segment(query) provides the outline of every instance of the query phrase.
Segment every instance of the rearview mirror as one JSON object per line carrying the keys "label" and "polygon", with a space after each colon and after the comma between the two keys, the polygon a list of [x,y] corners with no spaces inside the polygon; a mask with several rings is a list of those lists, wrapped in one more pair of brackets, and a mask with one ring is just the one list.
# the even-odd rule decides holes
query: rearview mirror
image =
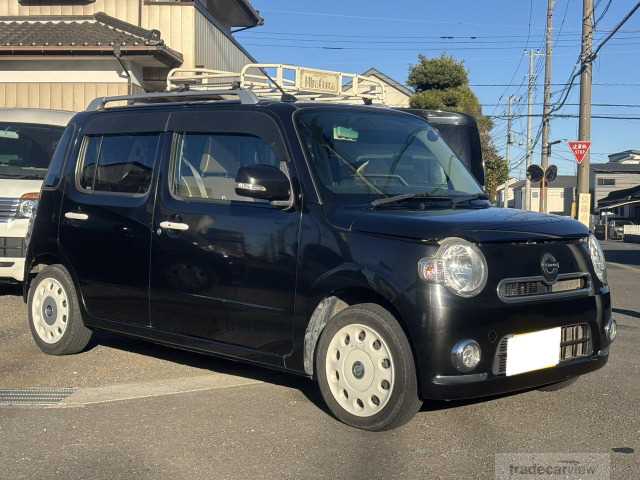
{"label": "rearview mirror", "polygon": [[279,169],[270,165],[260,164],[257,165],[242,167],[238,170],[236,177],[236,186],[235,191],[237,195],[269,201],[287,201],[290,197],[290,182],[284,173]]}

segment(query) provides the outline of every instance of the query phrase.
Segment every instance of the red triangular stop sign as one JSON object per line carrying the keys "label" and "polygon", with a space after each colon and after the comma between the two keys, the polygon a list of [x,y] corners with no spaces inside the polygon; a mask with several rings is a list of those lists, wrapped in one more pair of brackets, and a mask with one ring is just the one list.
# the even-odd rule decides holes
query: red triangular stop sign
{"label": "red triangular stop sign", "polygon": [[585,157],[591,146],[591,141],[569,141],[568,144],[574,155],[578,164],[582,163]]}

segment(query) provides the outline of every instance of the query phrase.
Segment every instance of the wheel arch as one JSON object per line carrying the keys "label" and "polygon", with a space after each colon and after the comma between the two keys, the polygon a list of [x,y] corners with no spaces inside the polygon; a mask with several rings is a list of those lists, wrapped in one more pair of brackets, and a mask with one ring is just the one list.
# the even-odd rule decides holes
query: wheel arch
{"label": "wheel arch", "polygon": [[306,328],[304,339],[304,372],[311,377],[315,377],[315,358],[317,345],[321,335],[328,323],[341,311],[350,306],[365,303],[371,303],[379,305],[389,311],[396,319],[404,332],[411,347],[413,357],[416,361],[414,346],[405,321],[399,310],[393,302],[369,286],[355,286],[335,290],[325,295],[317,302]]}
{"label": "wheel arch", "polygon": [[58,253],[46,252],[48,253],[43,253],[30,259],[29,264],[25,266],[25,277],[23,287],[23,298],[25,302],[27,302],[30,285],[33,280],[46,266],[55,265],[61,265],[67,270],[78,292],[79,292],[77,279],[75,273],[63,256]]}

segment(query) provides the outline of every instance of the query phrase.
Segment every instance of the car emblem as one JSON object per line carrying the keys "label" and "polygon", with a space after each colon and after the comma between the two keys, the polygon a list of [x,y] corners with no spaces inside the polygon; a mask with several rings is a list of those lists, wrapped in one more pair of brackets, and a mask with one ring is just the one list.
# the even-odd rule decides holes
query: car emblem
{"label": "car emblem", "polygon": [[560,265],[558,261],[553,255],[549,253],[545,253],[542,257],[541,262],[541,269],[544,277],[547,282],[552,283],[557,280],[559,271]]}

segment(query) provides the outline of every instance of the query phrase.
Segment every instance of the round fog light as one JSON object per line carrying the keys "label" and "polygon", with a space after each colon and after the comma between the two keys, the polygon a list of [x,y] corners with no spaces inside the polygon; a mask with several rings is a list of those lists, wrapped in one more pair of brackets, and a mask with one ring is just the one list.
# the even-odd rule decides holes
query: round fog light
{"label": "round fog light", "polygon": [[617,335],[617,324],[615,320],[611,319],[608,323],[606,327],[606,331],[609,341],[612,342],[614,341]]}
{"label": "round fog light", "polygon": [[481,359],[481,349],[478,343],[473,340],[461,340],[455,344],[451,352],[452,361],[457,370],[464,373],[472,371],[477,366]]}

